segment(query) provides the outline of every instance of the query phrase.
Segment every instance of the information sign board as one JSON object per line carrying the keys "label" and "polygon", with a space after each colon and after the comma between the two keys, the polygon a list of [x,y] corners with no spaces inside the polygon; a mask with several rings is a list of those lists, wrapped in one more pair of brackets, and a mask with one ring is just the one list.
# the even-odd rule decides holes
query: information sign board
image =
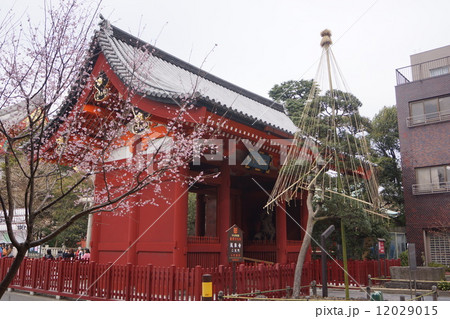
{"label": "information sign board", "polygon": [[231,262],[243,262],[243,233],[241,229],[236,225],[234,225],[229,229],[227,230],[228,246],[228,261]]}

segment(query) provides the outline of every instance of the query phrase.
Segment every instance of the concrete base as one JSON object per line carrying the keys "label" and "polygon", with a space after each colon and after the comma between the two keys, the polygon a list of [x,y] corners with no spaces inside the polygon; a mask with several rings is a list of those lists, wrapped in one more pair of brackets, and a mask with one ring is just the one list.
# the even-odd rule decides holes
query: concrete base
{"label": "concrete base", "polygon": [[409,267],[401,266],[391,266],[390,269],[391,279],[399,279],[410,280],[410,273],[412,279],[427,281],[440,281],[445,279],[445,269],[442,267],[417,267],[417,269],[413,271],[410,271]]}
{"label": "concrete base", "polygon": [[437,281],[435,282],[416,282],[416,285],[414,285],[414,281],[412,279],[411,283],[408,281],[400,281],[386,282],[385,285],[386,288],[405,289],[409,289],[411,284],[411,289],[427,290],[431,290],[433,286],[437,286]]}
{"label": "concrete base", "polygon": [[390,267],[391,278],[396,281],[386,282],[385,286],[388,288],[410,288],[410,279],[413,290],[415,288],[414,284],[414,280],[416,280],[416,289],[429,289],[438,282],[445,279],[445,269],[442,267],[417,267],[417,269],[411,272],[409,267],[399,266]]}

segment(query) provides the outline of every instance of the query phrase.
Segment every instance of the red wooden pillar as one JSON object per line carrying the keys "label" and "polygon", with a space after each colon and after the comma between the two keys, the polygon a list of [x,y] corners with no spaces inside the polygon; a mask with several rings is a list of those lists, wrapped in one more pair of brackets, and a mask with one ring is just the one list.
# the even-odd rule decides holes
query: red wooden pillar
{"label": "red wooden pillar", "polygon": [[137,243],[135,243],[138,236],[139,224],[139,206],[136,204],[138,200],[131,200],[135,202],[135,204],[131,209],[129,213],[128,220],[128,246],[129,248],[127,254],[127,264],[137,265]]}
{"label": "red wooden pillar", "polygon": [[139,205],[140,196],[136,196],[135,198],[129,199],[132,205],[130,210],[128,214],[128,230],[127,245],[128,249],[127,254],[127,264],[137,265],[138,261],[137,250],[137,245],[136,241],[138,237],[139,229],[140,216]]}
{"label": "red wooden pillar", "polygon": [[221,173],[222,183],[219,185],[218,194],[217,210],[219,223],[218,224],[218,235],[220,243],[220,264],[227,265],[228,263],[227,248],[228,250],[227,244],[228,244],[226,231],[231,227],[230,222],[230,214],[231,202],[230,190],[231,186],[230,179],[230,168],[227,161],[224,161],[221,168]]}
{"label": "red wooden pillar", "polygon": [[286,215],[286,211],[285,207],[286,205],[284,201],[276,205],[276,233],[277,255],[277,263],[283,264],[287,264],[287,236]]}
{"label": "red wooden pillar", "polygon": [[174,190],[173,219],[174,226],[173,229],[173,240],[174,244],[173,255],[173,264],[177,267],[187,267],[187,226],[188,204],[188,191],[187,193],[188,186],[185,182],[185,176],[187,176],[187,171],[183,168],[179,168],[179,179],[173,183]]}
{"label": "red wooden pillar", "polygon": [[[140,196],[135,195],[132,199],[127,199],[130,201],[131,207],[128,218],[128,232],[127,245],[128,249],[127,256],[127,264],[137,265],[138,260],[137,255],[137,245],[136,241],[138,237],[140,217],[139,210],[139,206]],[[137,154],[139,151],[139,147],[141,139],[136,140],[132,145],[133,161],[138,165],[137,161],[141,160]]]}
{"label": "red wooden pillar", "polygon": [[100,232],[101,226],[100,228],[101,222],[101,213],[97,213],[99,214],[94,214],[92,218],[92,233],[90,247],[91,255],[90,260],[92,261],[99,262],[99,244],[98,246],[100,236]]}
{"label": "red wooden pillar", "polygon": [[235,224],[239,226],[240,227],[242,227],[242,210],[241,191],[233,190],[231,191],[233,191],[231,195],[231,211],[232,211],[230,224],[232,225]]}
{"label": "red wooden pillar", "polygon": [[[92,230],[90,246],[91,255],[90,260],[95,262],[99,262],[99,246],[100,234],[102,222],[102,218],[101,213],[96,213],[98,214],[93,214],[92,219]],[[100,182],[101,178],[99,175],[96,175],[94,184],[95,188],[99,188],[100,189],[102,187]]]}

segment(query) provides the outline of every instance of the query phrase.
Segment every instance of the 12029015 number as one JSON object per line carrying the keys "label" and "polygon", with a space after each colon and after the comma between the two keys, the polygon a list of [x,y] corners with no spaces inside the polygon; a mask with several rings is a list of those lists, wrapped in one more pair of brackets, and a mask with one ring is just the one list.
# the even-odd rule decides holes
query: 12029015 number
{"label": "12029015 number", "polygon": [[437,306],[423,306],[417,305],[419,306],[377,306],[377,315],[382,315],[387,316],[392,315],[396,316],[397,315],[402,315],[406,316],[411,315],[416,315],[420,316],[423,315],[429,315],[433,316],[438,315]]}

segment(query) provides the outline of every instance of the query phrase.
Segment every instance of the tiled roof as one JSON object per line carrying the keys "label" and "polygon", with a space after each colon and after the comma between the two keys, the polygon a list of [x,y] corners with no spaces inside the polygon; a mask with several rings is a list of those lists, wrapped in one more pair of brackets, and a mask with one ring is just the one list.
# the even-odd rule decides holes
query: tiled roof
{"label": "tiled roof", "polygon": [[130,85],[141,94],[149,98],[164,100],[170,103],[192,95],[194,91],[196,98],[207,103],[223,109],[229,115],[234,115],[233,117],[241,118],[251,123],[266,125],[291,133],[296,132],[296,127],[290,119],[284,112],[281,105],[236,86],[202,70],[146,43],[139,39],[115,27],[110,25],[108,21],[104,20],[97,35],[99,45],[101,49],[115,73],[126,85]]}
{"label": "tiled roof", "polygon": [[13,105],[9,107],[3,108],[0,111],[0,122],[6,127],[14,126],[20,123],[26,119],[28,115],[33,113],[36,109],[36,108],[44,103],[42,96],[39,94],[29,101],[28,110],[27,107],[27,102],[24,100],[17,104]]}

